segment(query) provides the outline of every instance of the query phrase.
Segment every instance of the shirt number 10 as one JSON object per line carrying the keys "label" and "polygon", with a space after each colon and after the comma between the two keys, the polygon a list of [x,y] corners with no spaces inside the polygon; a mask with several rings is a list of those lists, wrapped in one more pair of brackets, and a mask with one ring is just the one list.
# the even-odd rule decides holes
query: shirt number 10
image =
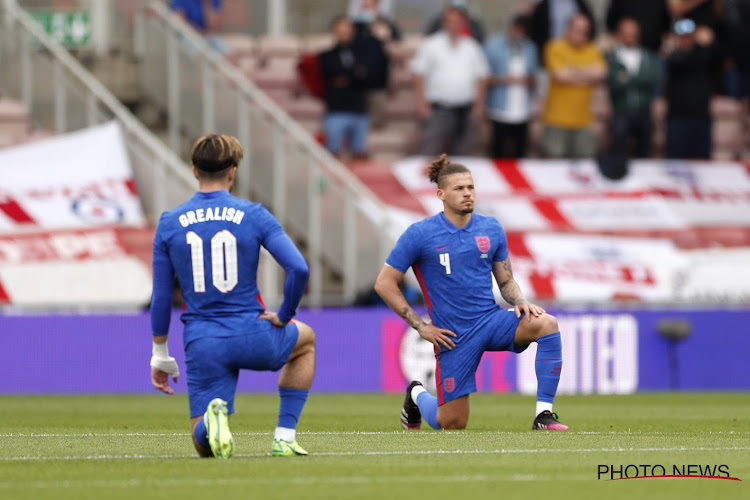
{"label": "shirt number 10", "polygon": [[[211,239],[211,253],[212,283],[221,293],[227,293],[236,287],[238,280],[237,251],[237,241],[235,236],[227,230],[223,230],[216,233]],[[196,232],[190,231],[186,233],[186,239],[191,249],[191,254],[194,288],[195,293],[206,292],[203,246],[203,240]]]}
{"label": "shirt number 10", "polygon": [[440,260],[440,264],[445,267],[446,272],[447,276],[451,274],[451,269],[450,258],[449,253],[443,253],[439,255]]}

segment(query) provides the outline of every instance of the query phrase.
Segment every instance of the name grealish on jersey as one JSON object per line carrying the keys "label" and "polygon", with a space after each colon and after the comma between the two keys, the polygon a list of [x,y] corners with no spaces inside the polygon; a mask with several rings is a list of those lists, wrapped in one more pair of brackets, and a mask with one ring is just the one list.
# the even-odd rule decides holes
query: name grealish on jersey
{"label": "name grealish on jersey", "polygon": [[232,207],[210,207],[206,209],[201,209],[191,210],[179,216],[179,222],[183,227],[187,227],[192,224],[216,220],[221,221],[230,221],[236,224],[240,224],[245,214],[243,210],[238,210]]}

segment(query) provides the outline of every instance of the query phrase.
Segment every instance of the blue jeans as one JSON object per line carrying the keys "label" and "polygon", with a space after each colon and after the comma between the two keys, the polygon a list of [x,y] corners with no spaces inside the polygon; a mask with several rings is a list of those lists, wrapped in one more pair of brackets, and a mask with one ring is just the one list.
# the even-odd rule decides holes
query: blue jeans
{"label": "blue jeans", "polygon": [[339,154],[344,146],[346,140],[348,139],[349,149],[353,154],[360,155],[365,155],[367,139],[370,125],[370,121],[367,115],[363,113],[333,111],[326,114],[324,121],[324,130],[326,143],[326,147],[334,154]]}

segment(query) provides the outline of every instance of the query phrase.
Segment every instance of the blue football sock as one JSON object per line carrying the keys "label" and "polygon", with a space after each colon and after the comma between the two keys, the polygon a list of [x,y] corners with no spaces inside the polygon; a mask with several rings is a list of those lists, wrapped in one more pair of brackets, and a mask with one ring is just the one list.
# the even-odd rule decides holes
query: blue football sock
{"label": "blue football sock", "polygon": [[537,339],[537,348],[535,368],[538,383],[537,400],[543,402],[552,403],[558,387],[562,365],[562,348],[560,332],[557,332],[543,336]]}
{"label": "blue football sock", "polygon": [[207,449],[210,449],[210,445],[208,440],[207,431],[205,424],[204,418],[201,418],[196,425],[194,429],[194,435],[197,443],[201,446]]}
{"label": "blue football sock", "polygon": [[300,389],[279,387],[280,399],[280,406],[278,422],[277,426],[289,429],[296,429],[299,418],[309,393],[308,389]]}
{"label": "blue football sock", "polygon": [[438,398],[425,391],[420,393],[417,397],[417,401],[416,402],[422,416],[427,423],[434,429],[439,429],[441,428],[438,423],[437,418]]}

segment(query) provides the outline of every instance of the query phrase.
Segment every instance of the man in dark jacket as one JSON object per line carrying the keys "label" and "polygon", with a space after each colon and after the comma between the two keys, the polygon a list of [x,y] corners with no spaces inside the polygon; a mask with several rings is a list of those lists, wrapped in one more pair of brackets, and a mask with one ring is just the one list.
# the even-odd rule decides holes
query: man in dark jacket
{"label": "man in dark jacket", "polygon": [[613,114],[611,124],[611,152],[622,157],[630,156],[628,144],[630,138],[635,139],[635,155],[640,158],[647,158],[651,155],[652,133],[651,104],[655,95],[660,76],[660,63],[655,53],[639,45],[640,31],[638,23],[633,18],[625,18],[620,21],[617,33],[617,45],[606,56],[608,71],[607,83],[612,104]]}
{"label": "man in dark jacket", "polygon": [[352,22],[343,15],[333,21],[332,28],[336,44],[333,48],[318,55],[325,85],[326,114],[324,120],[324,130],[327,148],[335,155],[340,155],[347,140],[351,153],[356,157],[367,157],[366,146],[370,123],[367,113],[367,93],[371,85],[369,70],[358,46],[354,42],[355,31]]}
{"label": "man in dark jacket", "polygon": [[666,42],[667,64],[667,78],[666,97],[668,105],[666,146],[668,158],[687,159],[710,159],[712,146],[712,125],[710,113],[710,103],[713,79],[712,69],[716,55],[713,30],[705,26],[696,26],[690,18],[675,22],[675,34]]}

